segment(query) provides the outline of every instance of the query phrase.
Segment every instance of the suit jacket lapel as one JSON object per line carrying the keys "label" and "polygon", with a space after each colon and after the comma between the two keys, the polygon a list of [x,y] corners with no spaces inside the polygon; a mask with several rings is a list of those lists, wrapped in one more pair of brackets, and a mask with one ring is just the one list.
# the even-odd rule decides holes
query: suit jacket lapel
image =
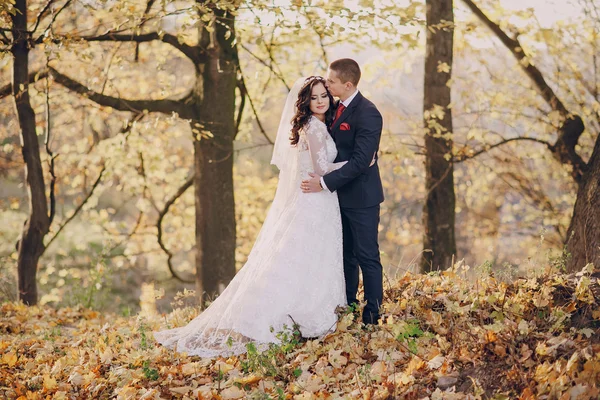
{"label": "suit jacket lapel", "polygon": [[338,119],[332,127],[331,131],[334,138],[339,130],[340,125],[352,114],[361,101],[363,97],[361,93],[359,92],[350,104],[350,106],[346,108]]}

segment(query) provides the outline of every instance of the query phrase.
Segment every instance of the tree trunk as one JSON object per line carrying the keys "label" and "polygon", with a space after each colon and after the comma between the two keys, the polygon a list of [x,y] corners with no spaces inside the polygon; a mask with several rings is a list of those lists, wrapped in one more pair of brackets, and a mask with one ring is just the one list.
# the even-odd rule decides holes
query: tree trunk
{"label": "tree trunk", "polygon": [[17,12],[12,17],[12,26],[13,44],[11,50],[13,57],[13,67],[12,94],[14,99],[19,122],[21,142],[21,149],[25,165],[25,176],[27,185],[29,201],[29,214],[24,226],[18,246],[18,283],[19,299],[29,306],[37,303],[37,288],[36,277],[38,260],[44,249],[43,239],[49,230],[49,219],[43,172],[40,157],[40,153],[34,112],[30,102],[28,74],[29,70],[28,57],[29,53],[28,42],[29,34],[27,30],[27,0],[16,0],[16,6]]}
{"label": "tree trunk", "polygon": [[[449,106],[451,102],[451,90],[448,85],[451,75],[453,52],[453,0],[426,0],[426,30],[427,34],[424,85],[424,113],[426,161],[426,201],[423,208],[424,238],[424,250],[421,260],[421,270],[425,272],[451,267],[452,258],[456,253],[455,226],[455,199],[453,175],[453,165],[451,155],[453,143],[452,138],[452,118]],[[431,112],[436,105],[442,108],[443,116]],[[445,63],[449,72],[438,71]]]}
{"label": "tree trunk", "polygon": [[567,272],[575,272],[581,270],[587,263],[593,263],[596,268],[600,268],[600,135],[596,141],[592,155],[587,164],[586,172],[583,175],[579,186],[572,219],[568,230],[566,243],[567,249],[571,256],[567,263]]}
{"label": "tree trunk", "polygon": [[233,143],[235,136],[235,92],[237,83],[238,57],[235,45],[234,15],[220,10],[215,10],[215,14],[220,22],[214,24],[214,32],[202,31],[201,46],[207,49],[209,59],[199,70],[198,82],[201,82],[196,90],[198,119],[201,125],[192,129],[209,131],[213,138],[202,137],[197,131],[194,145],[195,153],[196,239],[197,247],[197,288],[203,299],[212,299],[224,289],[235,274],[236,227],[233,179]]}

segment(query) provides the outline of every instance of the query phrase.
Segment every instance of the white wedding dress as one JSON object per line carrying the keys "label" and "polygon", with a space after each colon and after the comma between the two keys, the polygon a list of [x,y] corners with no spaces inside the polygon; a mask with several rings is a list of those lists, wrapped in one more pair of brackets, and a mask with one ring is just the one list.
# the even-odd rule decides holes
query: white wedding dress
{"label": "white wedding dress", "polygon": [[247,342],[255,342],[258,348],[264,348],[267,343],[277,343],[276,333],[297,323],[304,337],[320,337],[335,329],[337,319],[335,308],[346,304],[342,249],[342,228],[337,194],[324,190],[318,193],[303,193],[300,188],[301,180],[308,178],[311,171],[322,176],[346,163],[333,163],[338,151],[324,123],[313,116],[300,134],[299,143],[295,146],[289,145],[288,113],[284,111],[276,145],[272,162],[280,167],[279,183],[275,197],[262,228],[246,263],[219,297],[205,310],[186,326],[154,333],[156,340],[163,345],[188,354],[204,357],[226,356],[245,352]]}

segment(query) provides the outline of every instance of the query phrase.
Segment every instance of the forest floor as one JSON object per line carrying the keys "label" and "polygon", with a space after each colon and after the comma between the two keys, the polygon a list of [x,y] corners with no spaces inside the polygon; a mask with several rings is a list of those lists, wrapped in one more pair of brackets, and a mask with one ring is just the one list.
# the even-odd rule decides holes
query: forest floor
{"label": "forest floor", "polygon": [[590,268],[578,274],[545,273],[535,277],[516,279],[508,282],[488,274],[467,279],[467,269],[459,268],[431,275],[403,275],[385,291],[383,322],[378,326],[366,329],[356,322],[352,313],[341,315],[336,332],[320,340],[303,341],[292,335],[284,335],[282,342],[261,353],[254,350],[243,356],[217,359],[202,359],[172,352],[154,343],[152,331],[186,324],[197,312],[192,308],[177,309],[168,315],[121,317],[82,308],[27,307],[17,303],[6,303],[0,306],[0,398],[17,399],[277,399],[540,399],[600,399],[600,293],[597,276]]}

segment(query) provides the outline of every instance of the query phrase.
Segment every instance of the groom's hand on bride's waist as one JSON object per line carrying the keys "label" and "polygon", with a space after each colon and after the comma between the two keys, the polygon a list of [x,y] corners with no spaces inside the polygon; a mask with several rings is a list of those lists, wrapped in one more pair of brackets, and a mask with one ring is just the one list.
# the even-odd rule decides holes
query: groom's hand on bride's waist
{"label": "groom's hand on bride's waist", "polygon": [[323,188],[321,184],[321,178],[318,174],[311,173],[309,174],[311,178],[307,180],[303,180],[301,184],[301,188],[304,193],[315,193],[319,192],[323,190]]}

